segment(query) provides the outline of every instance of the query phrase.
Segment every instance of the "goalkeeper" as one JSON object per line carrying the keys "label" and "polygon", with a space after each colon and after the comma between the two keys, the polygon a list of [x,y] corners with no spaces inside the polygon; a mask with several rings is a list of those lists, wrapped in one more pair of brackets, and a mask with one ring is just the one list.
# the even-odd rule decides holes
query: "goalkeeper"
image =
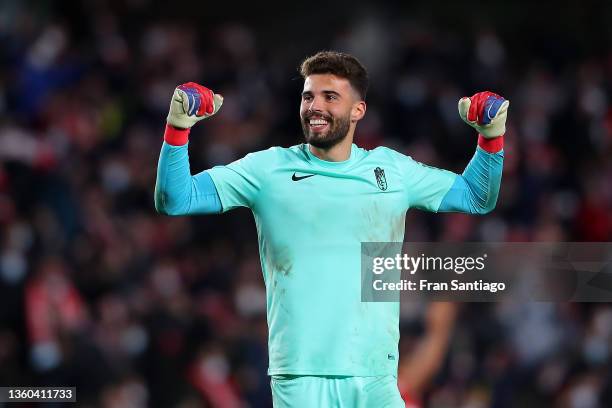
{"label": "goalkeeper", "polygon": [[171,101],[157,172],[155,203],[157,211],[166,215],[215,214],[241,207],[251,208],[256,222],[261,262],[267,297],[267,318],[269,329],[269,372],[275,407],[404,407],[397,385],[399,323],[399,302],[361,303],[361,242],[403,242],[406,210],[413,208],[436,212],[488,213],[495,207],[502,175],[503,147],[508,101],[492,92],[481,92],[459,101],[459,116],[479,133],[477,150],[462,175],[424,165],[389,148],[380,147],[370,151],[360,148],[353,143],[356,126],[366,113],[367,71],[354,56],[336,52],[321,52],[304,60],[300,68],[304,83],[300,106],[300,116],[305,142],[289,148],[274,147],[250,154],[232,163],[191,175],[188,156],[188,135],[194,124],[217,113],[222,105],[223,97],[196,83],[187,83],[177,87]]}

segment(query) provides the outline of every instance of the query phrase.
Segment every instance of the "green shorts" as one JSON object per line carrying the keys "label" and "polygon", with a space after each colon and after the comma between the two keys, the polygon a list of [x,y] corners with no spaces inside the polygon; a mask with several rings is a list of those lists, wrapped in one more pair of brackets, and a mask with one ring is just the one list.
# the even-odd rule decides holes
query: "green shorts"
{"label": "green shorts", "polygon": [[400,395],[396,377],[392,375],[372,377],[338,376],[312,376],[276,375],[271,377],[271,386],[274,408],[405,408],[405,404]]}

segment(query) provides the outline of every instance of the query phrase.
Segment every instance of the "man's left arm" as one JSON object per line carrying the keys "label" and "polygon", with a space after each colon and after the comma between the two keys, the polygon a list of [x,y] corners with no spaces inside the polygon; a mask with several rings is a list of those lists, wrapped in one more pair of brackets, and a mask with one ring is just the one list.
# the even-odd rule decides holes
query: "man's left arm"
{"label": "man's left arm", "polygon": [[438,211],[447,212],[451,211],[464,212],[472,214],[485,214],[493,210],[496,204],[500,188],[504,158],[503,141],[509,101],[498,95],[490,92],[481,92],[469,97],[464,97],[459,101],[458,108],[460,117],[469,125],[478,131],[478,146],[475,154],[462,174],[457,176],[453,184],[442,200]]}
{"label": "man's left arm", "polygon": [[448,171],[427,166],[411,166],[409,196],[410,207],[439,212],[460,212],[472,214],[485,214],[491,211],[496,205],[501,182],[504,154],[503,148],[505,129],[505,124],[509,102],[499,95],[489,92],[481,92],[469,97],[462,98],[459,102],[459,114],[464,121],[478,131],[478,145],[474,155],[462,174],[456,174]]}
{"label": "man's left arm", "polygon": [[503,136],[488,140],[479,134],[479,143],[474,155],[461,175],[457,175],[452,185],[443,198],[438,209],[439,212],[462,212],[472,214],[486,214],[493,210],[496,204],[500,188],[502,174],[504,154],[503,147]]}

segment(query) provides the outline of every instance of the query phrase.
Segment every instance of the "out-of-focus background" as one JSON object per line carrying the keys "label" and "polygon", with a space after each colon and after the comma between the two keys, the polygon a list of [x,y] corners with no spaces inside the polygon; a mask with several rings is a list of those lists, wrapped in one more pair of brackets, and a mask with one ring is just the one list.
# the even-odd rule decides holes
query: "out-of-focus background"
{"label": "out-of-focus background", "polygon": [[[324,48],[354,52],[370,70],[371,82],[366,119],[358,126],[356,143],[364,148],[387,145],[426,163],[460,172],[474,152],[476,137],[457,116],[457,99],[480,90],[493,90],[511,100],[503,182],[497,209],[485,217],[409,212],[405,239],[416,241],[611,241],[612,232],[612,3],[604,1],[532,4],[430,1],[418,4],[388,2],[366,5],[348,1],[269,3],[140,0],[0,1],[0,385],[76,385],[80,406],[123,407],[266,407],[271,405],[267,367],[265,301],[253,220],[248,209],[222,215],[172,218],[155,214],[153,199],[156,166],[170,97],[176,84],[196,80],[225,96],[222,112],[193,129],[189,148],[193,173],[273,145],[291,146],[303,140],[297,114],[302,83],[296,69],[304,58]],[[549,407],[595,408],[612,405],[612,305],[535,303],[529,304],[461,304],[448,351],[438,375],[414,398],[427,407]],[[424,305],[404,305],[401,347],[407,357],[425,330]]]}

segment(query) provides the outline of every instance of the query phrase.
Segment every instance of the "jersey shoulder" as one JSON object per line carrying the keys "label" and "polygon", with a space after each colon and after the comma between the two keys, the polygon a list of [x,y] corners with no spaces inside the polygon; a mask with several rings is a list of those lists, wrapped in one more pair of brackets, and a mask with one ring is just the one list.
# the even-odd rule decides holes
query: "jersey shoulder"
{"label": "jersey shoulder", "polygon": [[299,162],[304,161],[308,161],[308,154],[306,151],[307,145],[303,143],[301,144],[295,145],[288,147],[280,147],[278,146],[273,148],[277,157],[278,163]]}
{"label": "jersey shoulder", "polygon": [[305,144],[301,144],[288,147],[274,146],[267,149],[251,153],[249,155],[255,155],[259,157],[267,159],[274,158],[288,158],[306,156],[305,150]]}
{"label": "jersey shoulder", "polygon": [[247,154],[243,159],[251,162],[255,162],[267,165],[268,166],[290,158],[291,157],[297,155],[297,149],[293,148],[298,146],[287,148],[276,146],[274,146],[267,149],[253,152]]}
{"label": "jersey shoulder", "polygon": [[367,159],[363,162],[371,165],[373,163],[384,169],[384,166],[390,166],[395,169],[404,176],[414,174],[419,174],[425,170],[433,168],[432,167],[415,160],[410,156],[388,147],[382,146],[370,150],[362,149],[364,155]]}
{"label": "jersey shoulder", "polygon": [[395,150],[384,146],[380,146],[370,150],[359,148],[362,153],[363,157],[373,160],[396,163],[398,166],[409,164],[414,161],[410,156],[406,155]]}
{"label": "jersey shoulder", "polygon": [[374,154],[391,157],[394,158],[404,158],[402,159],[410,158],[410,156],[409,156],[391,148],[384,146],[380,146],[368,151],[371,153],[369,154]]}

